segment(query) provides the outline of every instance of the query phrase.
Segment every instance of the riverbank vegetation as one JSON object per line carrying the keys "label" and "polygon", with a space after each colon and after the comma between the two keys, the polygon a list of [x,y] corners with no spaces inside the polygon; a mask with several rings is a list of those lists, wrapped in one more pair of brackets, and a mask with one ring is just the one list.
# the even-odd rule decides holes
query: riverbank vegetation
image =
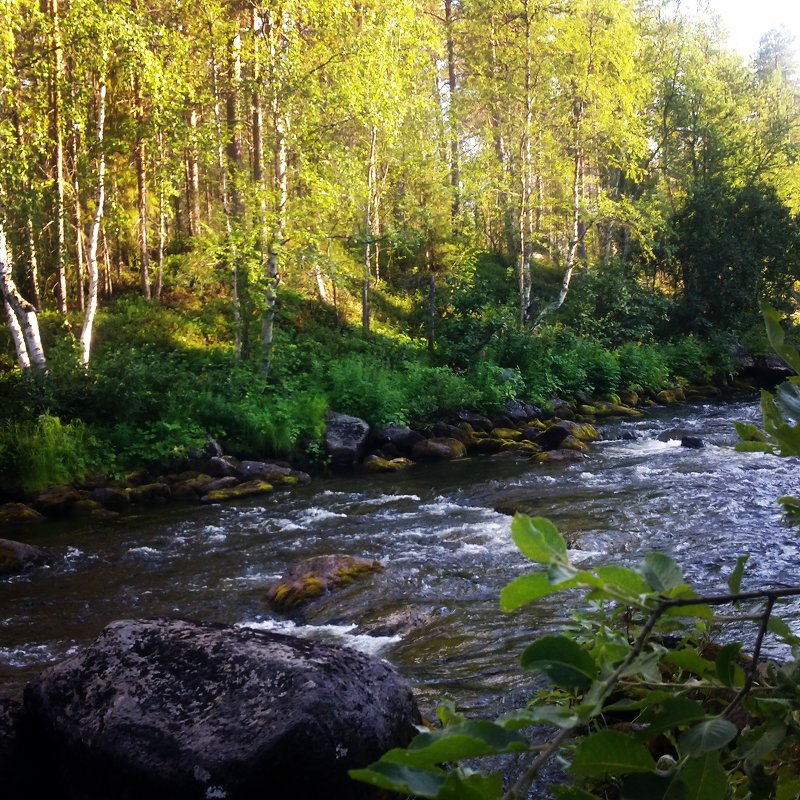
{"label": "riverbank vegetation", "polygon": [[102,470],[113,475],[187,454],[213,436],[233,453],[325,459],[320,447],[327,409],[361,416],[371,423],[425,423],[464,408],[490,412],[515,397],[546,406],[555,399],[633,391],[654,396],[661,389],[731,380],[739,353],[766,354],[757,301],[767,299],[784,315],[795,313],[800,260],[797,75],[787,35],[771,31],[749,63],[728,49],[714,19],[686,15],[677,2],[574,0],[555,6],[530,2],[286,2],[265,4],[112,2],[4,0],[9,24],[0,37],[0,274],[8,324],[2,331],[0,475],[30,491]]}

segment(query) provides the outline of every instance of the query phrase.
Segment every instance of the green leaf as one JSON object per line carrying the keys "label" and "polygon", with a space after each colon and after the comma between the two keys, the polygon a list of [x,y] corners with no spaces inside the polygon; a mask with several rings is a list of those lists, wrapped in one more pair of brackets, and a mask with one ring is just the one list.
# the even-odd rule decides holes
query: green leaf
{"label": "green leaf", "polygon": [[728,578],[727,582],[729,589],[732,594],[738,594],[741,590],[741,585],[745,566],[749,558],[749,554],[745,554],[738,557],[736,564],[731,574]]}
{"label": "green leaf", "polygon": [[591,777],[597,777],[607,775],[616,776],[639,772],[647,772],[656,768],[655,762],[645,747],[632,736],[618,731],[602,730],[579,741],[576,748],[571,767],[572,771]]}
{"label": "green leaf", "polygon": [[785,724],[780,721],[773,721],[770,725],[756,732],[764,731],[749,747],[747,747],[742,754],[749,760],[761,759],[775,752],[786,739],[787,729]]}
{"label": "green leaf", "polygon": [[501,773],[493,773],[487,776],[474,772],[465,775],[459,770],[453,770],[448,776],[438,796],[438,800],[496,800],[501,797],[503,789],[503,779]]}
{"label": "green leaf", "polygon": [[735,738],[739,731],[734,724],[727,720],[717,717],[705,720],[687,731],[679,738],[679,746],[681,751],[695,758],[712,751],[719,750]]}
{"label": "green leaf", "polygon": [[578,787],[572,786],[552,786],[551,791],[556,800],[601,800],[598,796]]}
{"label": "green leaf", "polygon": [[609,588],[629,596],[633,599],[638,600],[640,596],[651,592],[650,587],[641,575],[633,570],[622,566],[614,565],[602,565],[594,569],[597,575]]}
{"label": "green leaf", "polygon": [[776,388],[775,395],[776,402],[783,411],[785,416],[795,421],[800,420],[800,386],[791,379],[789,379],[781,384]]}
{"label": "green leaf", "polygon": [[464,715],[457,711],[454,701],[451,699],[444,699],[437,707],[437,717],[444,728],[450,725],[462,724],[465,720]]}
{"label": "green leaf", "polygon": [[768,630],[782,638],[787,644],[794,645],[800,644],[800,637],[797,636],[789,625],[783,620],[774,616],[770,616],[768,623]]}
{"label": "green leaf", "polygon": [[800,498],[793,496],[786,495],[778,498],[778,502],[783,508],[783,510],[791,524],[800,524]]}
{"label": "green leaf", "polygon": [[396,748],[382,758],[398,763],[419,767],[433,766],[440,763],[511,752],[517,752],[528,749],[527,741],[516,733],[489,721],[483,720],[472,720],[440,730],[417,735],[405,750]]}
{"label": "green leaf", "polygon": [[699,702],[680,696],[674,696],[662,701],[658,707],[647,708],[636,721],[648,725],[645,729],[635,732],[638,739],[649,739],[659,734],[696,722],[705,718],[706,714],[702,706]]}
{"label": "green leaf", "polygon": [[795,372],[800,373],[800,355],[795,348],[785,341],[785,334],[781,324],[781,318],[779,313],[767,303],[762,301],[760,304],[761,310],[764,317],[767,335],[771,346],[775,351]]}
{"label": "green leaf", "polygon": [[734,421],[734,425],[738,435],[743,442],[766,442],[766,437],[763,431],[754,424],[744,423],[738,421]]}
{"label": "green leaf", "polygon": [[747,453],[754,453],[754,452],[771,454],[775,454],[775,446],[766,442],[744,441],[736,444],[734,449],[738,452]]}
{"label": "green leaf", "polygon": [[653,592],[663,592],[683,584],[683,576],[680,568],[672,558],[665,554],[658,552],[652,552],[647,554],[641,567],[640,572]]}
{"label": "green leaf", "polygon": [[702,657],[694,650],[677,650],[675,651],[670,651],[664,655],[664,661],[677,667],[684,671],[691,672],[702,677],[712,674],[714,670],[712,663]]}
{"label": "green leaf", "polygon": [[744,681],[744,673],[741,667],[738,663],[739,654],[741,649],[741,643],[733,642],[722,647],[719,652],[715,660],[715,668],[716,674],[720,681],[726,686],[731,688],[737,685],[742,685]]}
{"label": "green leaf", "polygon": [[566,706],[552,705],[542,705],[526,709],[518,709],[503,715],[497,719],[496,723],[510,730],[517,730],[543,723],[555,725],[562,728],[569,728],[578,724],[580,717]]}
{"label": "green leaf", "polygon": [[597,676],[598,669],[591,655],[566,636],[546,636],[535,641],[524,650],[521,659],[523,669],[543,671],[556,685],[566,688],[587,688]]}
{"label": "green leaf", "polygon": [[512,539],[523,554],[531,560],[539,563],[548,564],[555,562],[564,564],[568,563],[566,543],[554,524],[545,518],[516,514],[512,520],[511,529]]}
{"label": "green leaf", "polygon": [[790,775],[779,775],[776,789],[775,800],[796,800],[800,795],[800,778]]}
{"label": "green leaf", "polygon": [[439,769],[421,769],[387,761],[381,760],[364,769],[350,770],[349,775],[353,778],[380,788],[392,791],[401,792],[424,798],[437,798],[440,790],[445,780],[445,773]]}
{"label": "green leaf", "polygon": [[500,604],[503,611],[510,612],[550,594],[575,586],[577,581],[567,582],[556,585],[550,582],[547,573],[540,572],[522,575],[501,589],[500,598]]}
{"label": "green leaf", "polygon": [[[701,758],[692,758],[687,760],[678,773],[679,780],[685,787],[685,794],[680,795],[685,800],[724,800],[728,795],[728,779],[727,774],[720,762],[718,753],[709,753]],[[667,796],[667,800],[678,800],[670,791]]]}
{"label": "green leaf", "polygon": [[663,774],[656,772],[650,772],[631,776],[625,779],[622,788],[622,800],[664,800],[668,795],[671,800],[682,800],[685,796],[685,787],[680,783],[676,783],[672,773]]}

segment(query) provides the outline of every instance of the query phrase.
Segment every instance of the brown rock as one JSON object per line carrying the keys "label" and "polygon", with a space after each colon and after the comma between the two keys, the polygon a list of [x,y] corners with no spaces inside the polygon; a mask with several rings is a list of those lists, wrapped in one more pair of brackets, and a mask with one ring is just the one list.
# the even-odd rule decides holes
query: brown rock
{"label": "brown rock", "polygon": [[59,516],[71,513],[72,505],[82,498],[82,494],[77,490],[72,487],[57,486],[50,488],[38,496],[34,502],[35,507],[46,516]]}
{"label": "brown rock", "polygon": [[466,453],[466,446],[459,440],[447,437],[435,437],[430,439],[420,441],[414,447],[412,453],[414,460],[421,461],[432,461],[451,460],[464,457]]}
{"label": "brown rock", "polygon": [[5,527],[11,527],[21,525],[25,525],[44,521],[45,517],[40,513],[31,507],[21,503],[8,503],[0,507],[0,526]]}
{"label": "brown rock", "polygon": [[129,490],[129,495],[132,503],[147,504],[159,504],[164,503],[171,499],[172,493],[169,485],[165,483],[151,483],[133,487]]}
{"label": "brown rock", "polygon": [[10,574],[21,571],[27,567],[41,563],[44,559],[44,551],[37,547],[21,542],[5,539],[0,539],[0,575]]}
{"label": "brown rock", "polygon": [[379,561],[366,559],[343,554],[332,554],[308,558],[294,565],[274,584],[267,591],[266,601],[274,610],[287,611],[315,599],[325,593],[335,591],[371,574],[383,571],[384,567]]}
{"label": "brown rock", "polygon": [[91,492],[89,498],[99,503],[105,508],[112,511],[119,512],[126,510],[130,504],[130,498],[127,491],[120,487],[99,487]]}

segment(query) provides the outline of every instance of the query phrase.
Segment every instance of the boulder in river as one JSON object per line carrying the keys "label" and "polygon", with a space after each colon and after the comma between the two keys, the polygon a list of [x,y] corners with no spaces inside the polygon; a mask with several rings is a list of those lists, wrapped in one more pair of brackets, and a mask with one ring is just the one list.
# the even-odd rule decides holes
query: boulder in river
{"label": "boulder in river", "polygon": [[231,486],[223,487],[209,490],[201,499],[202,502],[209,503],[226,502],[232,500],[264,495],[273,492],[273,485],[263,480],[254,479],[246,482]]}
{"label": "boulder in river", "polygon": [[398,453],[403,453],[410,454],[415,444],[425,438],[422,435],[407,426],[396,423],[389,423],[373,431],[373,437],[382,449],[389,445],[397,448]]}
{"label": "boulder in river", "polygon": [[353,469],[361,460],[365,450],[370,431],[370,425],[365,421],[356,417],[329,411],[327,419],[327,428],[325,436],[325,446],[330,458],[332,469]]}
{"label": "boulder in river", "polygon": [[36,565],[43,562],[45,558],[44,551],[40,548],[29,544],[7,539],[0,539],[0,575],[16,573],[21,571],[27,567]]}
{"label": "boulder in river", "polygon": [[280,611],[288,611],[317,598],[324,594],[344,587],[371,574],[383,571],[384,567],[379,561],[342,554],[330,554],[307,558],[291,566],[267,591],[267,603],[274,609]]}
{"label": "boulder in river", "polygon": [[121,512],[125,510],[129,507],[131,501],[128,493],[125,488],[114,486],[104,486],[95,488],[90,494],[90,499],[100,503],[105,509],[116,512]]}
{"label": "boulder in river", "polygon": [[705,445],[704,441],[701,438],[692,436],[684,435],[681,439],[681,447],[693,449],[702,449]]}
{"label": "boulder in river", "polygon": [[84,652],[46,670],[25,689],[24,705],[39,781],[58,774],[57,793],[43,796],[120,797],[159,800],[221,798],[241,800],[269,797],[323,797],[350,798],[371,796],[373,791],[351,781],[346,770],[368,764],[390,748],[408,744],[419,716],[410,687],[386,662],[343,647],[268,632],[203,625],[181,620],[123,620],[110,624]]}
{"label": "boulder in river", "polygon": [[83,497],[78,490],[71,486],[53,486],[38,495],[34,503],[35,507],[43,514],[48,517],[59,516],[71,513],[72,505]]}

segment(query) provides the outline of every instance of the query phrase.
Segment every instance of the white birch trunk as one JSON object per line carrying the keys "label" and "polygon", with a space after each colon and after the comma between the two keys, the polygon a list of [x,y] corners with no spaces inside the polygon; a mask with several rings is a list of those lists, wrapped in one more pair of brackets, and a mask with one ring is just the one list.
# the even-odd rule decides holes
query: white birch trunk
{"label": "white birch trunk", "polygon": [[98,302],[99,278],[98,247],[104,210],[105,190],[105,171],[104,134],[106,103],[106,89],[105,76],[100,77],[98,91],[97,142],[99,148],[96,205],[89,237],[87,256],[87,265],[89,282],[85,314],[80,339],[83,365],[87,367],[90,359],[93,328]]}

